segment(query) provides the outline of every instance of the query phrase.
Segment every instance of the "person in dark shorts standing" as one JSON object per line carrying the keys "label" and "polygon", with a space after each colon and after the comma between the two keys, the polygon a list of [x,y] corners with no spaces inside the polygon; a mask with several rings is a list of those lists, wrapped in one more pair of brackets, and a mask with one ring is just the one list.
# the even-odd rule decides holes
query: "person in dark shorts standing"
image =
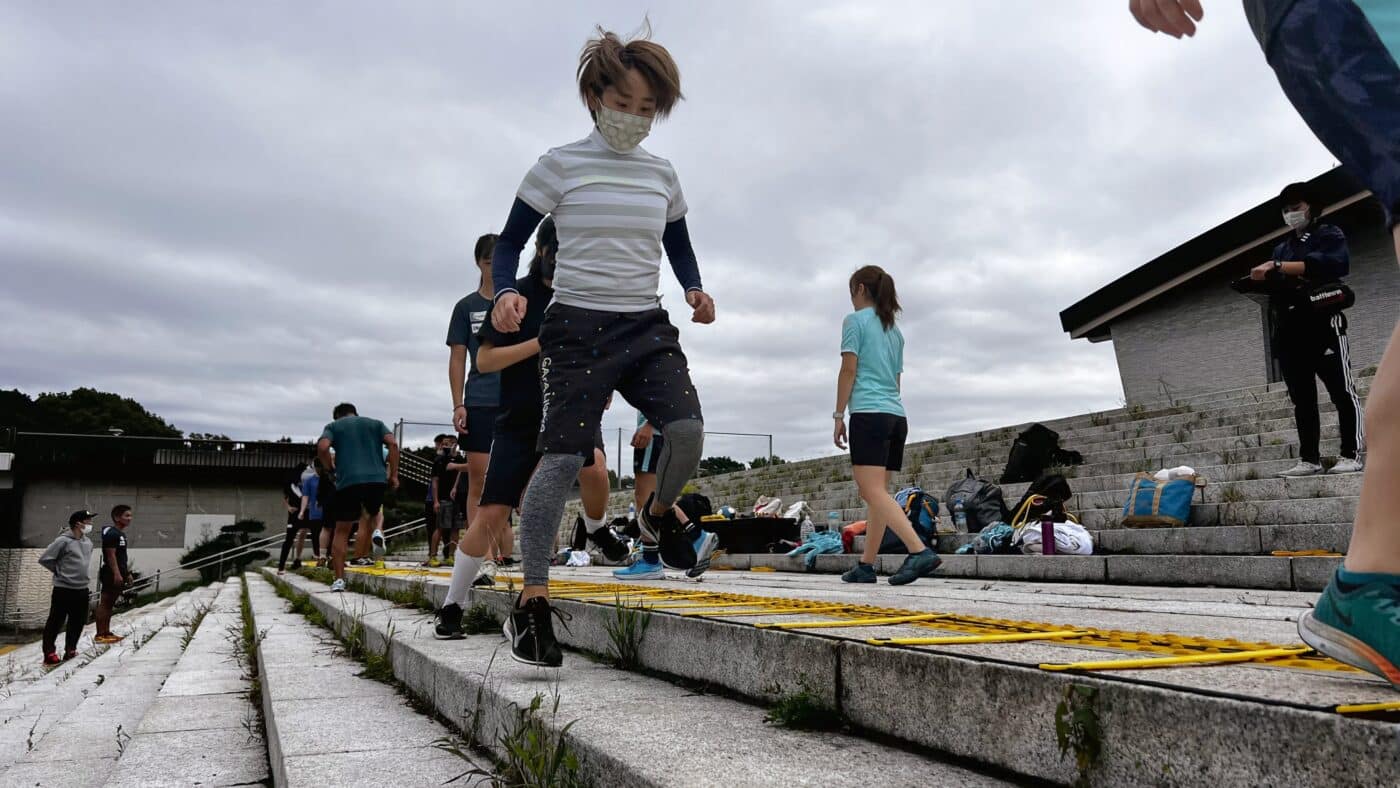
{"label": "person in dark shorts standing", "polygon": [[[399,446],[392,432],[380,420],[359,416],[353,404],[343,403],[335,407],[332,422],[326,425],[317,445],[318,455],[325,466],[335,468],[336,489],[330,517],[336,522],[332,548],[332,567],[336,578],[330,590],[339,592],[345,590],[344,573],[347,547],[351,531],[358,525],[362,536],[368,532],[381,509],[386,489],[398,489]],[[356,551],[364,558],[370,547],[362,538],[357,540]],[[382,544],[374,544],[377,553],[383,550]]]}
{"label": "person in dark shorts standing", "polygon": [[[456,563],[444,606],[438,612],[437,637],[447,640],[462,637],[460,622],[468,591],[489,554],[513,543],[509,520],[511,511],[519,506],[522,494],[541,458],[537,445],[543,408],[539,372],[539,328],[551,299],[558,240],[553,221],[546,217],[536,232],[536,252],[527,276],[514,282],[512,288],[529,299],[529,306],[517,332],[499,333],[489,322],[480,329],[481,350],[478,359],[483,368],[500,369],[502,401],[506,404],[497,423],[478,515],[470,524],[457,550]],[[590,539],[612,561],[624,559],[628,550],[605,525],[608,482],[601,429],[595,431],[593,455],[577,475],[586,509],[584,523]]]}
{"label": "person in dark shorts standing", "polygon": [[132,506],[121,504],[111,509],[112,524],[103,528],[101,535],[101,565],[99,574],[100,596],[96,614],[96,635],[94,639],[96,643],[115,643],[124,639],[111,631],[110,623],[114,607],[123,590],[130,585],[132,579],[128,567],[127,539],[126,532],[134,517]]}
{"label": "person in dark shorts standing", "polygon": [[[91,528],[94,514],[81,509],[70,516],[68,529],[51,544],[38,559],[38,563],[53,574],[53,586],[50,611],[43,633],[42,644],[45,665],[52,666],[77,656],[77,646],[88,616],[89,594],[89,567],[93,545],[87,535]],[[65,631],[65,655],[60,659],[56,651],[57,636],[60,631]]]}
{"label": "person in dark shorts standing", "polygon": [[[1400,256],[1400,134],[1400,7],[1392,0],[1245,0],[1246,17],[1290,102],[1328,150],[1371,190],[1386,211],[1387,223]],[[1400,689],[1400,626],[1393,613],[1400,608],[1400,486],[1393,482],[1400,474],[1400,357],[1400,327],[1396,325],[1373,380],[1364,421],[1368,444],[1361,492],[1347,555],[1315,606],[1298,617],[1299,635],[1308,645],[1329,656],[1382,677]],[[1203,12],[1199,0],[1130,0],[1130,10],[1143,27],[1179,38],[1193,35]]]}
{"label": "person in dark shorts standing", "polygon": [[[891,527],[904,543],[909,555],[888,582],[898,586],[932,574],[942,561],[920,539],[903,510],[887,489],[894,473],[900,470],[909,427],[900,395],[904,340],[895,322],[900,309],[893,278],[879,267],[866,265],[850,276],[849,292],[855,311],[843,320],[841,347],[842,361],[837,387],[834,440],[837,448],[850,449],[854,477],[861,497],[869,509],[864,553],[858,565],[841,576],[844,582],[875,583],[874,562],[886,529]],[[851,411],[849,436],[844,416],[848,405]]]}
{"label": "person in dark shorts standing", "polygon": [[[462,518],[461,496],[459,491],[461,475],[468,470],[468,463],[458,461],[456,435],[437,435],[437,452],[434,459],[428,493],[432,496],[429,510],[430,514],[429,557],[425,565],[436,568],[445,562],[448,566],[454,565],[457,536]],[[440,546],[444,561],[439,561],[438,556]]]}
{"label": "person in dark shorts standing", "polygon": [[479,330],[489,317],[494,291],[491,273],[496,234],[485,234],[475,244],[474,255],[479,281],[477,290],[460,299],[455,306],[449,324],[446,341],[450,349],[449,378],[453,403],[452,421],[458,433],[457,447],[466,453],[467,463],[464,518],[468,522],[473,522],[482,490],[496,421],[500,408],[500,376],[498,372],[483,372],[478,368]]}

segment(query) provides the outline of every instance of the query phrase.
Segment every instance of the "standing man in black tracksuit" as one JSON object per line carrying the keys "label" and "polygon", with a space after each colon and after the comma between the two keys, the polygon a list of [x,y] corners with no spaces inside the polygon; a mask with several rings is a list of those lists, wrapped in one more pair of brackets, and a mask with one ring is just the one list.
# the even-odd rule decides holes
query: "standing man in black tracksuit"
{"label": "standing man in black tracksuit", "polygon": [[1273,280],[1279,287],[1272,289],[1269,304],[1272,327],[1271,349],[1278,362],[1294,408],[1299,441],[1299,463],[1279,476],[1300,477],[1322,473],[1316,379],[1321,378],[1339,414],[1340,460],[1329,473],[1354,473],[1362,471],[1361,456],[1365,449],[1361,403],[1351,372],[1346,315],[1340,311],[1319,315],[1309,303],[1309,290],[1318,285],[1339,281],[1349,273],[1349,252],[1344,234],[1336,226],[1320,222],[1316,216],[1322,207],[1303,182],[1285,187],[1280,196],[1283,219],[1293,232],[1275,247],[1272,260],[1251,270],[1251,280],[1262,281]]}

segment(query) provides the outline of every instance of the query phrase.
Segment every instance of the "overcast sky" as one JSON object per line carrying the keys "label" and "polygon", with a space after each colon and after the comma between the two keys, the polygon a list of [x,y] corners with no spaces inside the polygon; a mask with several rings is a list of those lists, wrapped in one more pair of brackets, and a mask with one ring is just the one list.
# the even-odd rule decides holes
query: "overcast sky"
{"label": "overcast sky", "polygon": [[[837,2],[177,3],[7,3],[0,4],[0,383],[36,394],[86,385],[134,397],[181,429],[249,438],[314,437],[341,399],[386,422],[449,420],[445,332],[453,302],[477,285],[470,247],[479,234],[500,229],[522,175],[544,150],[585,137],[591,124],[572,82],[578,51],[596,23],[625,33],[650,13],[655,36],[679,61],[686,98],[643,146],[673,162],[686,191],[691,233],[719,321],[694,327],[668,267],[662,279],[712,430],[775,433],[777,454],[793,458],[828,454],[841,319],[850,309],[844,281],[857,266],[875,262],[895,275],[904,309],[906,403],[915,440],[1116,406],[1122,398],[1111,345],[1068,340],[1057,312],[1168,248],[1274,194],[1283,183],[1318,175],[1333,163],[1284,100],[1234,0],[1211,2],[1198,38],[1179,42],[1138,29],[1120,1]],[[707,452],[747,459],[764,454],[764,441],[712,439]],[[634,412],[620,405],[604,426],[631,426]]]}

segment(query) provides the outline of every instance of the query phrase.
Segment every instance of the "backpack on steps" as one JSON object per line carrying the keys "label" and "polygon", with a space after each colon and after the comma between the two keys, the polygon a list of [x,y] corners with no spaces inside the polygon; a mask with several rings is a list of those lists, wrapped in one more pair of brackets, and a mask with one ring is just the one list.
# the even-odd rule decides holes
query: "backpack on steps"
{"label": "backpack on steps", "polygon": [[1055,522],[1063,522],[1076,521],[1066,508],[1066,504],[1073,495],[1071,487],[1064,476],[1057,474],[1045,474],[1032,483],[1013,510],[1011,525],[1018,526],[1025,522],[1039,522],[1048,511]]}
{"label": "backpack on steps", "polygon": [[[916,486],[899,490],[894,497],[904,511],[920,540],[926,545],[932,547],[936,544],[936,537],[938,510],[937,499]],[[887,528],[880,545],[879,554],[907,554],[907,548],[892,528]]]}
{"label": "backpack on steps", "polygon": [[1028,482],[1041,475],[1045,469],[1054,463],[1059,447],[1059,434],[1041,424],[1037,423],[1020,433],[1014,441],[1010,451],[1007,464],[1000,480],[1001,484]]}
{"label": "backpack on steps", "polygon": [[975,477],[971,469],[967,469],[965,476],[949,487],[943,503],[950,509],[950,516],[955,516],[957,502],[961,500],[967,520],[969,533],[975,533],[995,523],[1005,522],[1010,518],[1001,488],[987,480]]}

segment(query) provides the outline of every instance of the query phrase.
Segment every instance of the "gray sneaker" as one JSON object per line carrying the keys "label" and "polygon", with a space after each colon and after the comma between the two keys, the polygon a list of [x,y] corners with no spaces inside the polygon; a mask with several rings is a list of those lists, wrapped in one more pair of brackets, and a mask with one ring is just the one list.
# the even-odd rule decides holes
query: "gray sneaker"
{"label": "gray sneaker", "polygon": [[873,583],[877,582],[877,576],[875,570],[872,565],[864,563],[858,562],[856,566],[844,573],[841,577],[843,582],[852,583]]}
{"label": "gray sneaker", "polygon": [[1364,469],[1364,464],[1357,459],[1342,457],[1327,473],[1336,475],[1341,474],[1361,473]]}
{"label": "gray sneaker", "polygon": [[902,585],[914,582],[918,578],[931,576],[941,564],[941,559],[930,549],[926,549],[922,552],[909,555],[898,570],[887,581],[892,585]]}
{"label": "gray sneaker", "polygon": [[1295,478],[1311,476],[1323,473],[1324,469],[1322,465],[1305,461],[1299,461],[1295,466],[1278,474],[1278,476],[1286,478]]}

